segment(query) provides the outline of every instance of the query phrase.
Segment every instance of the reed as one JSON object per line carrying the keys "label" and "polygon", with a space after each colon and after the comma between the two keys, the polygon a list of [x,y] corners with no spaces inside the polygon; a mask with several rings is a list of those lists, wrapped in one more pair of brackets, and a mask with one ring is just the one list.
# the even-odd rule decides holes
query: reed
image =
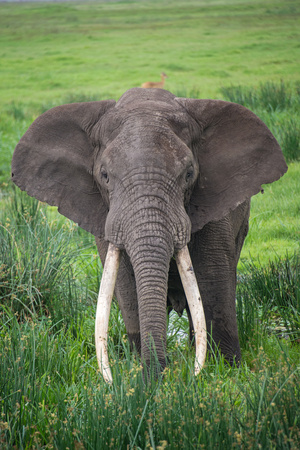
{"label": "reed", "polygon": [[44,447],[61,449],[96,448],[167,448],[174,449],[187,448],[194,449],[218,446],[224,448],[244,447],[249,448],[297,448],[300,442],[298,412],[300,405],[299,386],[299,352],[292,349],[286,341],[274,336],[269,350],[266,334],[259,347],[253,343],[247,350],[243,349],[244,361],[239,368],[228,368],[222,359],[209,359],[201,375],[195,379],[193,372],[193,358],[179,351],[166,370],[163,377],[145,386],[140,360],[130,352],[128,342],[122,341],[121,355],[110,342],[111,363],[114,382],[112,386],[107,385],[98,374],[95,357],[90,353],[85,337],[87,324],[78,325],[76,337],[46,318],[38,321],[18,321],[17,317],[1,306],[0,377],[1,392],[0,413],[0,443],[3,448],[40,448]]}
{"label": "reed", "polygon": [[0,294],[2,303],[17,315],[23,317],[41,315],[52,315],[58,320],[64,318],[67,322],[69,317],[74,317],[80,310],[80,304],[88,298],[85,289],[80,281],[79,271],[74,271],[74,262],[79,256],[82,250],[76,243],[77,226],[67,220],[60,224],[57,219],[51,220],[48,208],[18,189],[12,188],[9,195],[2,200],[2,204],[0,232],[0,251],[1,255],[0,276]]}

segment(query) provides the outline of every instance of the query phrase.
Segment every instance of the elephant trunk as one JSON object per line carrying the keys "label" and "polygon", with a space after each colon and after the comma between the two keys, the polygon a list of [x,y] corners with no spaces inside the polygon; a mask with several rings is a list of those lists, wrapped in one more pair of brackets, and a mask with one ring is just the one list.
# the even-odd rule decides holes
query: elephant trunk
{"label": "elephant trunk", "polygon": [[170,259],[173,253],[173,245],[171,237],[165,234],[151,236],[149,231],[142,230],[143,237],[137,238],[133,241],[133,245],[127,249],[134,271],[137,291],[139,312],[141,343],[141,355],[148,368],[155,365],[157,373],[163,370],[166,364],[166,329],[167,325],[166,310],[167,298],[168,276]]}

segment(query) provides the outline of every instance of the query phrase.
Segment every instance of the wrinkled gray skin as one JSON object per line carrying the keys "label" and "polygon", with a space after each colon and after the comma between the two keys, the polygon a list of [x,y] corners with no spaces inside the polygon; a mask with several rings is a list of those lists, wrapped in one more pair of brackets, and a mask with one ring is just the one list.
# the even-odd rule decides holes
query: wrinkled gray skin
{"label": "wrinkled gray skin", "polygon": [[[230,363],[240,360],[240,352],[235,308],[236,268],[240,253],[248,228],[250,198],[261,190],[261,185],[279,179],[287,170],[279,145],[267,127],[250,111],[239,105],[221,101],[176,98],[173,94],[163,90],[134,88],[126,92],[117,103],[113,100],[59,106],[48,111],[35,121],[17,145],[12,161],[12,179],[19,187],[38,199],[57,206],[61,213],[95,235],[101,260],[104,264],[108,241],[124,250],[115,290],[130,340],[135,345],[149,365],[151,358],[150,337],[153,338],[161,368],[165,368],[166,334],[166,306],[170,306],[180,314],[188,307],[173,255],[187,243],[203,300],[207,327],[214,341]],[[193,325],[190,318],[190,333],[192,337]]]}

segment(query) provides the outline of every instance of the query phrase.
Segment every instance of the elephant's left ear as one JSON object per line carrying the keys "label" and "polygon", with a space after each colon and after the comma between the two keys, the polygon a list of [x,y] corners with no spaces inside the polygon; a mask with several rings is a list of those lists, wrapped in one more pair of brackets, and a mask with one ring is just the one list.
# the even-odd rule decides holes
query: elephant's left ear
{"label": "elephant's left ear", "polygon": [[93,172],[95,144],[92,139],[92,135],[104,114],[116,104],[114,100],[68,104],[53,108],[43,114],[36,119],[19,142],[14,152],[12,162],[12,180],[18,187],[39,200],[58,207],[59,212],[77,223],[86,230],[97,236],[102,236],[104,232],[107,208],[95,183]]}
{"label": "elephant's left ear", "polygon": [[199,230],[207,223],[213,220],[219,220],[244,201],[259,192],[262,188],[262,184],[270,183],[278,179],[288,170],[280,146],[268,128],[256,115],[246,108],[238,104],[217,100],[200,100],[177,98],[177,102],[181,104],[190,116],[194,119],[192,129],[192,150],[199,163],[199,176],[192,194],[188,211],[192,224],[192,232]]}

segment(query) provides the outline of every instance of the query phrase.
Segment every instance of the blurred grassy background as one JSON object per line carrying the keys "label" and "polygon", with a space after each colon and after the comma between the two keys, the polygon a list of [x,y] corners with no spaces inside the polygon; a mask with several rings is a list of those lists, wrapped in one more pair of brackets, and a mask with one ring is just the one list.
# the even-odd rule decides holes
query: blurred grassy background
{"label": "blurred grassy background", "polygon": [[281,1],[277,0],[233,0],[229,1],[211,0],[171,0],[150,0],[146,1],[125,1],[49,3],[0,3],[0,55],[1,101],[5,103],[18,100],[41,103],[63,96],[68,92],[83,92],[97,95],[101,98],[108,96],[118,97],[126,90],[150,79],[155,81],[163,70],[169,77],[165,86],[170,92],[183,88],[186,92],[196,88],[202,98],[218,98],[222,86],[231,84],[254,85],[264,81],[297,80],[299,76],[299,2],[294,0]]}

